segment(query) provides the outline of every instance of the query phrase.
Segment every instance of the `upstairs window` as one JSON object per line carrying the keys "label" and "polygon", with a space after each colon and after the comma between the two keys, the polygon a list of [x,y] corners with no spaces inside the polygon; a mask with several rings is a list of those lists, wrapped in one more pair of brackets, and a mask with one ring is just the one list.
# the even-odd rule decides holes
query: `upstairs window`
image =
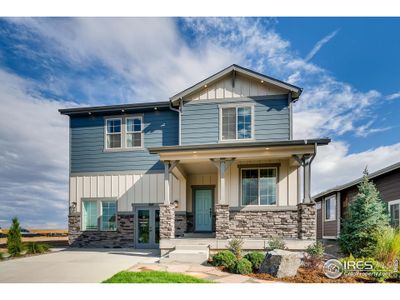
{"label": "upstairs window", "polygon": [[277,168],[255,168],[249,169],[241,169],[241,198],[242,205],[276,205],[277,193]]}
{"label": "upstairs window", "polygon": [[221,115],[221,140],[236,140],[253,139],[253,106],[238,106],[236,107],[222,107],[220,115]]}
{"label": "upstairs window", "polygon": [[143,147],[142,142],[142,118],[140,117],[128,117],[130,118],[126,118],[126,143],[127,148],[141,148]]}
{"label": "upstairs window", "polygon": [[122,120],[120,119],[107,119],[106,122],[106,148],[108,149],[121,148],[121,136],[122,138],[121,126]]}
{"label": "upstairs window", "polygon": [[336,219],[336,197],[334,196],[330,196],[330,197],[325,199],[325,221],[331,221]]}

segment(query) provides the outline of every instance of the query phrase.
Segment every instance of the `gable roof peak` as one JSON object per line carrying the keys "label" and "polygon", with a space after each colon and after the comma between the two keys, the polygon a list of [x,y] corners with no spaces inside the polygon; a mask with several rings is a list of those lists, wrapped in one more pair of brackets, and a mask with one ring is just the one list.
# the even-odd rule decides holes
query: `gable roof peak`
{"label": "gable roof peak", "polygon": [[252,78],[259,80],[264,81],[270,84],[288,91],[288,93],[291,93],[292,101],[294,101],[298,99],[302,92],[302,88],[280,80],[257,72],[250,69],[248,69],[237,64],[233,64],[218,72],[205,79],[182,91],[169,98],[172,103],[173,103],[179,100],[188,95],[192,94],[208,85],[233,72],[237,72]]}

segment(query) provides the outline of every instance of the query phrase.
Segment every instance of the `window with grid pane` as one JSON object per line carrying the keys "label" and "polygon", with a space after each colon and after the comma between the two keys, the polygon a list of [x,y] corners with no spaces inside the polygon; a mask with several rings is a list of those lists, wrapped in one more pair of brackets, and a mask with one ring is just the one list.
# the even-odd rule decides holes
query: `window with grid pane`
{"label": "window with grid pane", "polygon": [[116,202],[114,201],[102,201],[101,204],[102,209],[101,224],[101,229],[104,230],[116,230]]}
{"label": "window with grid pane", "polygon": [[121,119],[110,119],[106,120],[106,144],[107,148],[111,149],[114,148],[121,148]]}
{"label": "window with grid pane", "polygon": [[241,199],[242,205],[275,205],[277,196],[276,194],[277,174],[277,168],[255,168],[253,169],[241,169]]}
{"label": "window with grid pane", "polygon": [[95,201],[83,201],[83,230],[97,230],[98,228],[98,223],[97,206],[97,202]]}
{"label": "window with grid pane", "polygon": [[127,143],[127,147],[132,148],[136,147],[139,148],[143,147],[142,142],[142,118],[140,117],[135,117],[133,118],[127,118],[126,121],[126,129]]}
{"label": "window with grid pane", "polygon": [[221,127],[221,140],[233,140],[248,139],[252,138],[252,106],[240,106],[238,107],[230,107],[222,108],[221,119],[222,117]]}

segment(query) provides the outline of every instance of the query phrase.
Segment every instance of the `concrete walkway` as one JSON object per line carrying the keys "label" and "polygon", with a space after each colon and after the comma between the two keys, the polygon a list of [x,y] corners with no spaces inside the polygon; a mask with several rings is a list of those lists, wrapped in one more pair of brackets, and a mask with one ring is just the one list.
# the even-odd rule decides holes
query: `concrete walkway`
{"label": "concrete walkway", "polygon": [[257,279],[242,275],[235,274],[231,274],[226,272],[221,271],[213,266],[183,263],[140,263],[127,270],[134,272],[143,272],[152,270],[157,271],[163,271],[180,273],[192,276],[197,278],[209,280],[220,283],[263,283],[274,282],[272,281],[266,281]]}
{"label": "concrete walkway", "polygon": [[66,249],[59,251],[47,254],[9,260],[0,262],[0,283],[12,282],[29,283],[98,283],[110,277],[119,271],[128,269],[140,263],[153,263],[159,260],[159,251],[149,250],[125,249]]}

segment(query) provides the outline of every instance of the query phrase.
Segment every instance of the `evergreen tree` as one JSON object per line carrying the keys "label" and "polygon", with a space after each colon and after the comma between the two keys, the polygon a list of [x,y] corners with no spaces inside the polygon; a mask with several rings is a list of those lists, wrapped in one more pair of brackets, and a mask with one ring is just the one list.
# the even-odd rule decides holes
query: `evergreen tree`
{"label": "evergreen tree", "polygon": [[9,229],[7,237],[7,245],[8,253],[13,256],[17,256],[22,252],[23,248],[23,244],[21,238],[21,228],[17,217],[12,218],[12,224],[10,228]]}
{"label": "evergreen tree", "polygon": [[382,200],[379,192],[373,183],[368,180],[368,174],[367,169],[365,169],[362,181],[358,186],[358,193],[355,200],[350,202],[346,217],[345,217],[339,239],[339,244],[341,249],[344,254],[351,254],[355,257],[366,257],[371,256],[377,244],[377,234],[382,230],[389,225],[389,219],[386,206]]}

